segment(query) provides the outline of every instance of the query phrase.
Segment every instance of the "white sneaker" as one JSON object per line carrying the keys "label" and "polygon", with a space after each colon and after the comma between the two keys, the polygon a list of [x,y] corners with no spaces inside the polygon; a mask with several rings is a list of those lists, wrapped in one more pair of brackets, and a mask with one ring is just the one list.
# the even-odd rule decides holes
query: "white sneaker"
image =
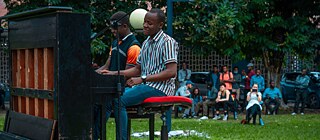
{"label": "white sneaker", "polygon": [[296,115],[296,113],[294,112],[290,115]]}
{"label": "white sneaker", "polygon": [[266,113],[269,115],[272,113],[269,111]]}
{"label": "white sneaker", "polygon": [[228,115],[226,115],[223,117],[223,121],[227,121],[228,117]]}
{"label": "white sneaker", "polygon": [[207,120],[209,118],[206,116],[204,116],[199,119],[201,120]]}
{"label": "white sneaker", "polygon": [[213,120],[217,120],[221,118],[219,114],[219,117],[217,114],[213,119]]}
{"label": "white sneaker", "polygon": [[188,118],[189,117],[185,114],[183,114],[182,117],[184,119]]}
{"label": "white sneaker", "polygon": [[304,115],[304,113],[301,113],[301,115]]}

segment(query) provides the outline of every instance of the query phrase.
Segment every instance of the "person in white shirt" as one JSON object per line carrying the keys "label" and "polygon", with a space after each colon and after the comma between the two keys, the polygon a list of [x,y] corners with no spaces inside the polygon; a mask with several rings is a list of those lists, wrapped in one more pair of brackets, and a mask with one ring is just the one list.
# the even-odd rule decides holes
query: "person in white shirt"
{"label": "person in white shirt", "polygon": [[262,99],[262,95],[259,91],[258,93],[258,84],[253,84],[251,91],[247,93],[247,99],[248,103],[246,107],[246,123],[249,123],[252,117],[253,119],[253,124],[256,124],[256,115],[259,115],[259,121],[260,125],[264,125],[264,124],[261,117],[261,112],[262,108],[260,104],[260,103]]}

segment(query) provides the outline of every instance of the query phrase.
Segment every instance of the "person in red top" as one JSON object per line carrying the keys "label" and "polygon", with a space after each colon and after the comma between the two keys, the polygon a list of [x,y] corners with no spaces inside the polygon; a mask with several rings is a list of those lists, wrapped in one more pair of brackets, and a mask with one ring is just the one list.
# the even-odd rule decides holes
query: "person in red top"
{"label": "person in red top", "polygon": [[250,63],[246,66],[248,67],[248,72],[245,76],[244,74],[245,78],[244,76],[245,83],[245,93],[248,93],[246,91],[250,91],[251,88],[250,85],[251,78],[254,74],[255,76],[255,71],[253,69],[253,65],[254,64]]}
{"label": "person in red top", "polygon": [[[250,86],[251,77],[254,75],[255,75],[255,71],[253,69],[253,65],[254,64],[250,63],[247,65],[248,69],[248,73],[246,73],[243,69],[242,73],[243,77],[242,79],[244,80],[245,84],[244,93],[246,93],[250,92],[251,87]],[[244,102],[241,106],[241,111],[243,112],[245,108],[244,108],[246,105],[246,101],[244,101]]]}
{"label": "person in red top", "polygon": [[226,65],[221,68],[223,68],[223,72],[220,76],[220,78],[219,78],[221,83],[225,83],[226,87],[226,89],[230,91],[231,93],[232,88],[233,76],[232,72],[230,72],[229,73],[228,68]]}

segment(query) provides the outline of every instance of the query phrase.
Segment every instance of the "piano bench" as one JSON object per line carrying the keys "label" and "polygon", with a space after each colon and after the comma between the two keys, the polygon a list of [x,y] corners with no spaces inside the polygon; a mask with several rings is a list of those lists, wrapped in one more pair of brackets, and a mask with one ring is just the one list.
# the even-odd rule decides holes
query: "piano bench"
{"label": "piano bench", "polygon": [[[139,106],[138,104],[138,108],[143,109],[143,113],[149,114],[153,114],[159,112],[163,115],[161,117],[163,124],[162,122],[161,131],[161,140],[168,140],[167,124],[166,123],[165,116],[165,112],[175,105],[176,106],[180,106],[184,108],[190,108],[192,105],[192,100],[186,97],[178,96],[165,96],[163,97],[152,97],[145,99]],[[149,128],[150,136],[152,135],[152,138],[150,137],[152,140],[154,135],[150,133],[153,132],[154,132],[154,130],[150,130],[151,128],[153,129],[154,127],[155,126],[150,127],[150,123],[152,123],[153,126],[155,122],[151,122],[149,119]],[[130,124],[129,127],[131,127]]]}

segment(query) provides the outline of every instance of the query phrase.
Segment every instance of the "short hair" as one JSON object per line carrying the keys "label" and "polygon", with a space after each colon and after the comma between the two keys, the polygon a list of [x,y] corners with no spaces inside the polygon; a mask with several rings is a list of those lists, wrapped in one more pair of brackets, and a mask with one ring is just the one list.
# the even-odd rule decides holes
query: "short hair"
{"label": "short hair", "polygon": [[163,11],[157,8],[154,8],[149,11],[151,13],[156,13],[159,21],[165,23],[166,16],[165,15]]}
{"label": "short hair", "polygon": [[270,80],[270,83],[269,84],[273,83],[271,82],[276,82],[274,80]]}
{"label": "short hair", "polygon": [[214,67],[218,68],[218,66],[217,65],[213,65],[213,68],[216,68]]}
{"label": "short hair", "polygon": [[110,21],[111,22],[116,21],[120,19],[122,19],[118,22],[123,25],[124,24],[128,24],[126,25],[130,26],[129,17],[129,15],[126,15],[128,14],[122,11],[119,11],[115,13],[111,16]]}
{"label": "short hair", "polygon": [[223,86],[226,87],[226,84],[225,83],[221,83],[219,87]]}
{"label": "short hair", "polygon": [[239,70],[238,66],[236,66],[232,69],[238,68]]}

